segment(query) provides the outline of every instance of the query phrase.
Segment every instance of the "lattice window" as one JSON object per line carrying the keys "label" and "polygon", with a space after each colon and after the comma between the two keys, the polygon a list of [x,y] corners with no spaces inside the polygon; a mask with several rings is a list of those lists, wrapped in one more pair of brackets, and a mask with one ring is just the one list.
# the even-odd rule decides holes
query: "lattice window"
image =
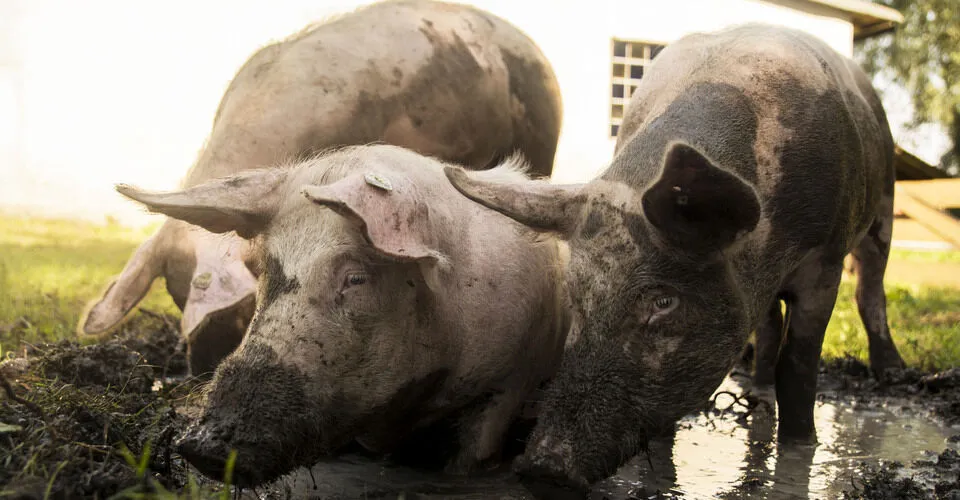
{"label": "lattice window", "polygon": [[613,39],[612,48],[611,111],[610,137],[616,137],[621,124],[625,108],[633,92],[642,78],[645,70],[656,56],[662,51],[665,46],[644,42]]}

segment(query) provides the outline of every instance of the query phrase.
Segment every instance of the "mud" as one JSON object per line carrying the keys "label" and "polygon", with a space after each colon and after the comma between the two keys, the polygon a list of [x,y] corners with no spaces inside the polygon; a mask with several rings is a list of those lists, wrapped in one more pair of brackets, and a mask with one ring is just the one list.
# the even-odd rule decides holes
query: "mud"
{"label": "mud", "polygon": [[[173,442],[197,408],[202,384],[185,378],[186,366],[175,322],[165,317],[161,327],[147,330],[128,329],[108,341],[85,346],[70,342],[25,347],[18,357],[0,364],[0,372],[10,388],[0,398],[0,497],[25,498],[173,498],[168,494],[213,499],[219,491],[243,498],[399,498],[515,499],[530,498],[505,466],[469,477],[444,476],[432,471],[410,468],[354,452],[296,471],[269,486],[238,492],[223,483],[203,478],[175,453]],[[818,445],[788,446],[777,444],[775,421],[768,395],[752,393],[747,378],[734,372],[702,411],[680,421],[674,439],[651,443],[649,455],[636,457],[611,478],[598,484],[589,497],[594,500],[657,498],[838,498],[861,499],[916,498],[960,498],[960,368],[932,375],[905,369],[877,382],[861,362],[847,358],[822,365],[817,410]],[[522,448],[522,435],[510,438],[517,452]]]}
{"label": "mud", "polygon": [[6,360],[0,367],[4,395],[0,402],[0,496],[12,498],[104,498],[120,493],[126,498],[138,492],[159,492],[160,488],[178,490],[186,484],[186,467],[173,453],[172,441],[187,420],[174,410],[174,402],[187,399],[189,384],[168,385],[157,383],[168,374],[183,374],[185,365],[177,330],[169,325],[142,336],[124,335],[99,344],[84,346],[74,342],[26,346],[17,358]]}

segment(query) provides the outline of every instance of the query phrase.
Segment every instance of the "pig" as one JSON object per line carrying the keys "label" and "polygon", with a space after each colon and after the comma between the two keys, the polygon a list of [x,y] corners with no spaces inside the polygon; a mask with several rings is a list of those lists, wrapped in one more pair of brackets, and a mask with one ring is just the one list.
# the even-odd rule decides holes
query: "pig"
{"label": "pig", "polygon": [[[442,162],[394,145],[348,147],[284,168],[257,169],[174,192],[156,193],[121,185],[119,191],[150,209],[216,233],[235,232],[253,240],[255,259],[260,267],[255,313],[241,345],[216,368],[200,418],[179,439],[179,452],[203,473],[221,479],[229,449],[238,450],[233,476],[240,485],[257,485],[326,456],[355,441],[374,453],[390,453],[410,434],[452,417],[457,434],[446,471],[462,474],[496,462],[504,434],[522,406],[558,366],[569,322],[562,284],[562,250],[556,238],[544,236],[462,197],[444,178]],[[480,178],[511,183],[525,178],[519,154]]]}
{"label": "pig", "polygon": [[[869,337],[872,368],[878,372],[903,366],[888,329],[883,280],[891,236],[894,177],[893,142],[882,105],[863,70],[815,37],[796,30],[760,24],[747,24],[683,37],[660,53],[631,98],[610,165],[596,178],[584,184],[557,185],[535,180],[513,183],[478,177],[460,168],[446,168],[448,179],[465,196],[542,232],[556,234],[569,244],[570,258],[565,278],[574,317],[558,375],[546,387],[541,413],[524,454],[513,465],[533,493],[548,498],[578,497],[641,450],[652,436],[670,433],[679,417],[701,408],[739,357],[750,332],[762,326],[764,338],[776,337],[775,396],[778,408],[778,438],[785,442],[816,440],[813,415],[822,338],[835,303],[845,255],[852,252],[858,266],[857,302]],[[784,300],[790,321],[784,323],[779,307]],[[787,329],[781,345],[778,332]]]}
{"label": "pig", "polygon": [[[310,155],[331,147],[381,142],[396,145],[474,169],[489,169],[517,151],[523,154],[533,177],[550,176],[558,139],[562,109],[558,85],[550,64],[531,39],[503,19],[465,5],[421,0],[379,2],[325,23],[312,26],[286,40],[263,47],[247,61],[227,88],[214,118],[212,132],[197,161],[180,184],[184,190],[209,180]],[[89,305],[78,324],[80,335],[104,335],[119,325],[148,291],[155,278],[164,277],[167,291],[182,311],[181,329],[186,341],[191,373],[208,373],[238,345],[253,312],[256,284],[245,241],[237,236],[226,238],[169,217],[154,235],[135,251],[119,276],[110,283],[100,298]]]}

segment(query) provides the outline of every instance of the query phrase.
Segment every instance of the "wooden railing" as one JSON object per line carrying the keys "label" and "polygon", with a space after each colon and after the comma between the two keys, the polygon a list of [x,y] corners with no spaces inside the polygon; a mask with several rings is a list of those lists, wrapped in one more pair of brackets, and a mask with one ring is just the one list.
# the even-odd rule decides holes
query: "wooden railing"
{"label": "wooden railing", "polygon": [[948,214],[945,210],[949,208],[960,208],[960,178],[942,179],[907,181],[900,181],[896,182],[894,203],[895,209],[914,220],[960,250],[960,220]]}

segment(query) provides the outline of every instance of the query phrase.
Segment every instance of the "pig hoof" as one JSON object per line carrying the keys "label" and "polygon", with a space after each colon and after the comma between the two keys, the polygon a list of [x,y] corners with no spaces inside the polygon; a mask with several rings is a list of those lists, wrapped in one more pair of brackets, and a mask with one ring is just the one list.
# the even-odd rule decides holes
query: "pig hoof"
{"label": "pig hoof", "polygon": [[902,376],[906,364],[897,356],[879,360],[875,362],[871,359],[871,370],[875,378],[882,383],[887,383],[899,380]]}
{"label": "pig hoof", "polygon": [[586,480],[578,477],[571,477],[554,467],[542,464],[535,464],[521,457],[514,466],[514,470],[520,477],[520,481],[526,489],[530,491],[536,498],[545,499],[573,500],[586,499],[589,492],[589,485]]}

